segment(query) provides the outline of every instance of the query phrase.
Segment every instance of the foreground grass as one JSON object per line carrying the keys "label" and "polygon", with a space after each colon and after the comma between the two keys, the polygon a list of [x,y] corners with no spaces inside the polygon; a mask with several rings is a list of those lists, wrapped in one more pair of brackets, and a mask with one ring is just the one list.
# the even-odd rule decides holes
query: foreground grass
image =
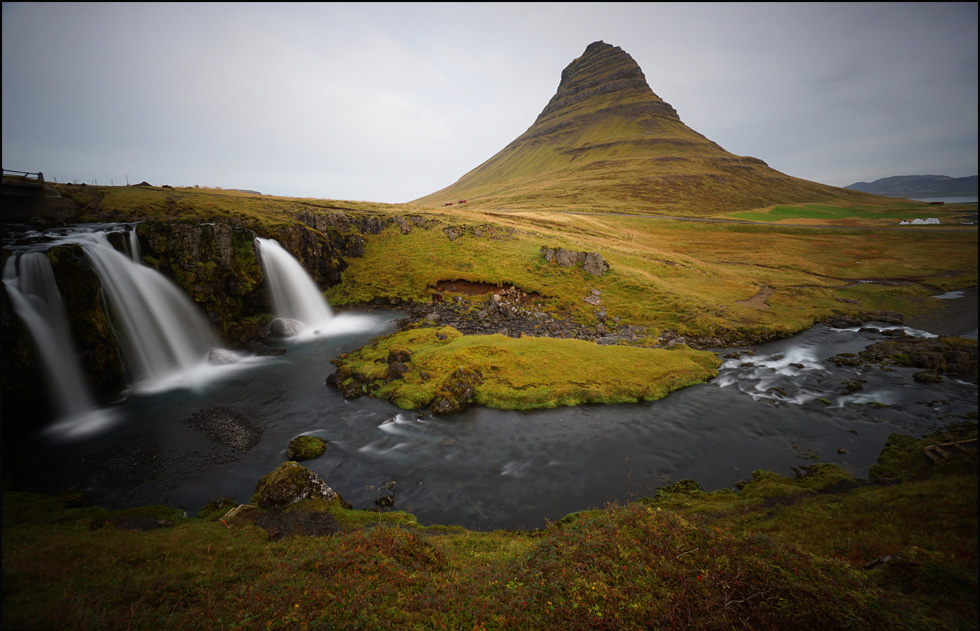
{"label": "foreground grass", "polygon": [[[364,393],[388,399],[405,409],[423,408],[438,397],[452,397],[452,382],[461,374],[476,376],[472,403],[504,409],[534,409],[586,403],[620,403],[660,399],[673,391],[715,377],[720,361],[714,353],[695,351],[682,347],[671,350],[621,346],[602,346],[581,340],[534,337],[512,338],[500,335],[464,336],[451,327],[410,330],[383,338],[340,359],[345,378],[338,384],[342,387],[354,379],[363,383]],[[389,357],[400,352],[410,359],[405,364],[410,370],[399,378],[389,379]]]}
{"label": "foreground grass", "polygon": [[[335,505],[298,504],[294,510],[327,510],[336,518],[340,531],[327,537],[294,536],[272,541],[266,531],[245,520],[184,519],[163,507],[114,512],[95,507],[66,508],[62,498],[4,491],[3,496],[3,628],[72,629],[212,628],[217,629],[826,629],[970,629],[977,625],[977,458],[975,449],[935,466],[921,452],[925,444],[977,436],[973,422],[921,441],[903,435],[891,438],[874,476],[894,480],[890,485],[864,485],[833,465],[817,465],[797,479],[757,471],[739,492],[703,493],[691,482],[661,489],[656,497],[571,515],[539,532],[480,532],[444,527],[422,527],[408,514],[342,510]],[[173,527],[144,531],[122,529],[129,519],[151,516],[173,520]]]}

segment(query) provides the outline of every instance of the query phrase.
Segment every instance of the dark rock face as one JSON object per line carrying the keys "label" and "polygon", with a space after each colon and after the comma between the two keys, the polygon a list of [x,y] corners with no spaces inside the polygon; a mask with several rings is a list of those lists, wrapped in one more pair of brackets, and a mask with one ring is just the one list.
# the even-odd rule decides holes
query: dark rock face
{"label": "dark rock face", "polygon": [[306,500],[319,500],[328,501],[339,499],[342,505],[346,504],[337,492],[328,486],[325,481],[314,472],[293,461],[281,463],[278,468],[261,479],[250,502],[264,509],[275,509],[282,510],[295,503]]}
{"label": "dark rock face", "polygon": [[196,429],[203,431],[213,441],[239,451],[247,451],[253,448],[260,441],[263,431],[261,427],[255,423],[242,411],[222,406],[217,406],[199,411],[184,421]]}
{"label": "dark rock face", "polygon": [[247,228],[223,223],[198,224],[163,222],[143,222],[137,229],[143,261],[175,282],[204,312],[209,321],[222,337],[236,345],[256,333],[240,324],[247,316],[269,311],[263,272],[254,247],[254,233]]}
{"label": "dark rock face", "polygon": [[641,69],[631,56],[620,48],[598,40],[589,45],[581,56],[570,63],[562,72],[558,90],[538,117],[536,123],[543,122],[553,115],[569,109],[582,102],[600,95],[615,93],[622,98],[647,97],[643,105],[651,113],[679,120],[676,111],[668,104],[659,99],[650,88]]}

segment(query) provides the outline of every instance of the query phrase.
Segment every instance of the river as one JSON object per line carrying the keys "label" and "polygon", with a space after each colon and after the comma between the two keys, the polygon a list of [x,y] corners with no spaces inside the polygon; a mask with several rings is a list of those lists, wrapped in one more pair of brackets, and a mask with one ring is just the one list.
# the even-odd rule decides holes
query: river
{"label": "river", "polygon": [[[39,488],[61,488],[83,493],[87,501],[117,507],[152,504],[178,506],[192,515],[219,496],[247,503],[259,478],[283,461],[289,439],[307,433],[330,441],[325,455],[302,464],[315,471],[358,509],[369,508],[394,480],[395,508],[412,512],[423,524],[457,524],[480,530],[537,528],[570,512],[651,494],[653,489],[688,477],[710,490],[731,487],[761,468],[792,476],[795,469],[818,461],[835,463],[856,476],[865,476],[892,431],[923,435],[947,423],[951,416],[977,411],[977,386],[951,377],[942,384],[920,384],[911,378],[914,369],[881,370],[840,367],[823,360],[842,352],[856,352],[883,335],[817,326],[796,336],[749,349],[737,359],[726,359],[716,380],[684,389],[656,402],[624,405],[589,405],[531,412],[475,408],[446,419],[401,410],[386,402],[365,398],[347,401],[323,382],[333,368],[329,360],[394,329],[395,312],[342,313],[347,322],[336,334],[288,345],[285,355],[258,360],[203,385],[153,393],[132,392],[107,409],[116,424],[101,433],[68,441],[42,433],[26,446]],[[264,430],[258,445],[243,453],[215,442],[187,421],[197,410],[224,405],[243,412]],[[865,378],[864,389],[846,395],[846,381]]]}

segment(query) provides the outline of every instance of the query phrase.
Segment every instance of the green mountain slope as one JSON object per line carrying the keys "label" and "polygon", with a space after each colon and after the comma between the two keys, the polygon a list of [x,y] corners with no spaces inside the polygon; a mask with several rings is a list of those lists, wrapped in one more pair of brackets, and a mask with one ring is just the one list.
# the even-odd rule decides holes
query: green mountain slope
{"label": "green mountain slope", "polygon": [[733,155],[681,122],[674,108],[653,93],[637,63],[623,50],[600,41],[589,45],[583,55],[566,66],[557,92],[528,130],[494,156],[459,179],[455,184],[412,203],[441,205],[465,199],[468,204],[494,208],[549,208],[569,210],[599,210],[691,215],[708,215],[786,203],[815,202],[877,203],[876,197],[790,177],[768,167],[761,159]]}

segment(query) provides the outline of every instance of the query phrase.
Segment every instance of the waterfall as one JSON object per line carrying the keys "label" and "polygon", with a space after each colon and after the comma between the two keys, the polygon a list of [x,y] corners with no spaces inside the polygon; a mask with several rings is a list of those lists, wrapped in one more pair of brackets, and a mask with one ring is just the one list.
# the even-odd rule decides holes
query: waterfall
{"label": "waterfall", "polygon": [[136,225],[134,225],[132,230],[128,232],[129,237],[128,241],[130,258],[136,263],[141,263],[141,254],[138,237],[136,231]]}
{"label": "waterfall", "polygon": [[68,321],[50,262],[46,255],[40,252],[26,252],[10,256],[3,268],[3,281],[15,311],[28,328],[37,346],[53,396],[58,428],[70,434],[81,434],[96,430],[109,422],[112,417],[107,413],[98,411],[87,386],[69,330]]}
{"label": "waterfall", "polygon": [[[136,392],[147,392],[179,387],[196,387],[228,372],[230,363],[242,368],[251,363],[236,353],[222,349],[219,339],[194,303],[173,283],[157,271],[139,263],[140,255],[134,225],[87,225],[31,234],[32,245],[19,245],[4,266],[3,281],[15,310],[34,338],[54,392],[59,420],[51,429],[57,433],[72,436],[98,429],[110,418],[106,412],[97,412],[77,359],[62,301],[46,250],[57,245],[78,244],[99,279],[129,383]],[[125,254],[113,248],[106,234],[120,231],[129,233],[122,243]]]}
{"label": "waterfall", "polygon": [[303,327],[302,332],[314,331],[319,327],[323,327],[333,319],[333,314],[327,302],[314,282],[298,261],[277,242],[269,239],[257,238],[263,268],[265,272],[274,314],[279,318],[298,321]]}
{"label": "waterfall", "polygon": [[221,347],[218,338],[196,306],[169,280],[157,271],[138,263],[112,248],[103,231],[76,235],[101,282],[114,317],[115,330],[131,381],[152,389],[166,383],[206,362],[212,348]]}

